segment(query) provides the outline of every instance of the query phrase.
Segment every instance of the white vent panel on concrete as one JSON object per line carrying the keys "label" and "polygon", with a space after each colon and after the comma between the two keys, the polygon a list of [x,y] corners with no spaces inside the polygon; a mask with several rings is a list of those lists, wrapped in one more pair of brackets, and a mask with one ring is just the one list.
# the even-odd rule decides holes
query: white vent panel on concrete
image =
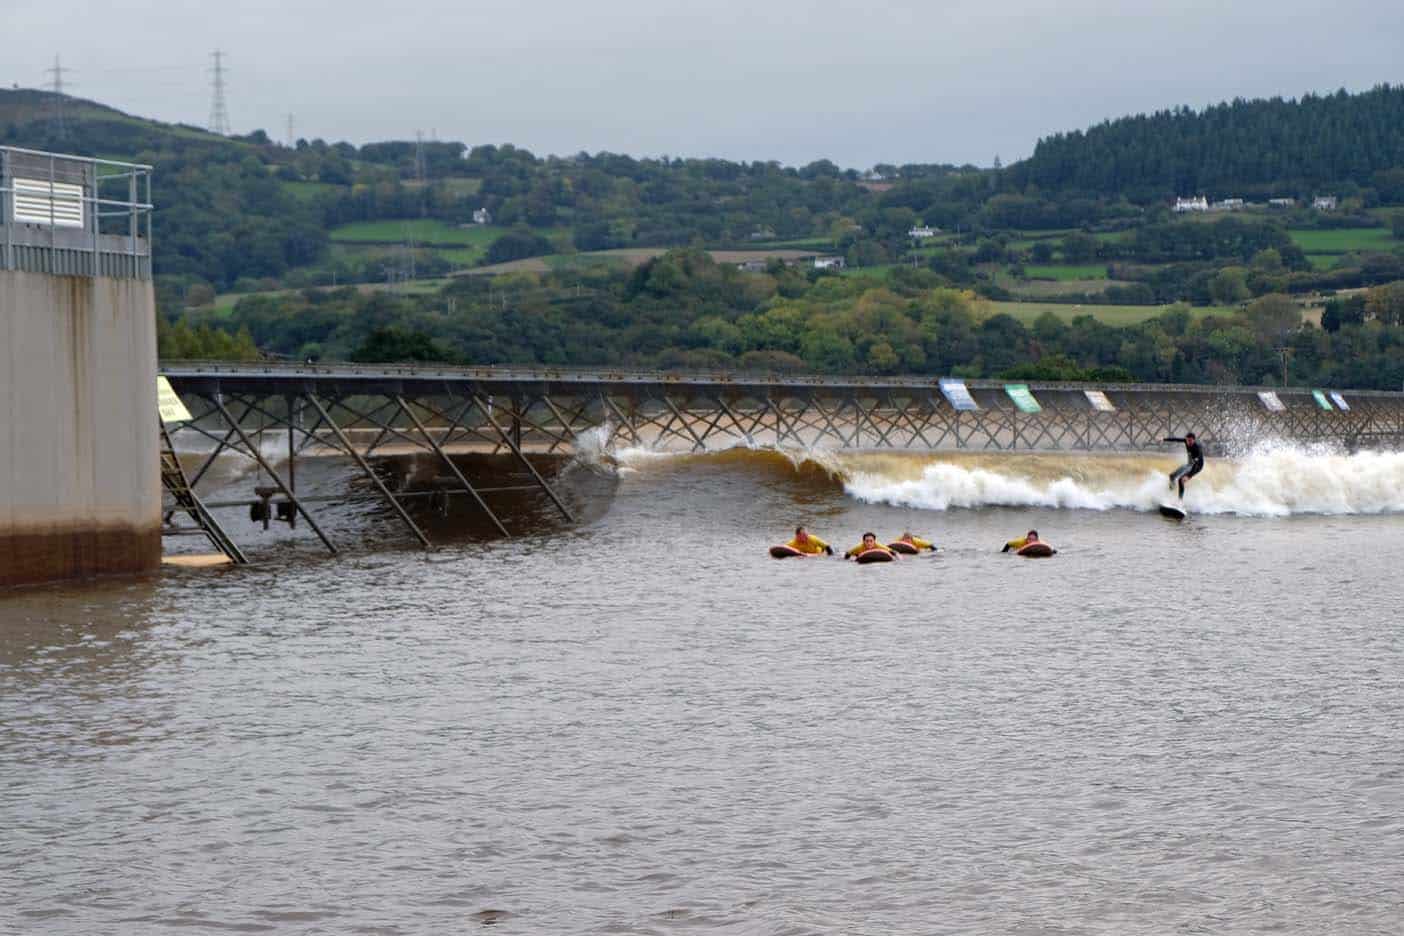
{"label": "white vent panel on concrete", "polygon": [[84,196],[83,186],[78,184],[15,177],[12,184],[13,192],[13,220],[17,223],[25,223],[68,228],[81,228],[85,227]]}

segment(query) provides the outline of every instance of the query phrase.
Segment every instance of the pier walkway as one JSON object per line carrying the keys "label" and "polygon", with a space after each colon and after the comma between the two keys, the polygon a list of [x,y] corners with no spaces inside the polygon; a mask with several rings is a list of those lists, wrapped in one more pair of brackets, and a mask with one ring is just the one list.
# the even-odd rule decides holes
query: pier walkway
{"label": "pier walkway", "polygon": [[[785,448],[1014,451],[1165,451],[1161,439],[1194,430],[1212,453],[1229,454],[1265,439],[1333,444],[1349,449],[1404,445],[1404,394],[1378,391],[1150,384],[1021,383],[924,377],[837,377],[534,367],[453,367],[433,365],[253,364],[169,361],[159,368],[189,409],[192,419],[167,426],[178,449],[201,453],[189,481],[194,489],[220,454],[231,453],[255,460],[269,483],[257,489],[253,509],[293,524],[301,517],[332,552],[335,548],[295,490],[298,458],[336,454],[351,459],[414,535],[427,547],[431,542],[406,509],[407,500],[428,493],[392,490],[371,462],[381,456],[414,454],[435,460],[450,483],[432,496],[467,495],[508,536],[488,498],[510,491],[539,490],[567,520],[572,512],[543,475],[542,456],[571,456],[584,444],[599,452],[623,445],[672,452],[701,452],[743,445]],[[501,489],[474,486],[451,456],[474,452],[514,459],[530,482]],[[267,454],[270,433],[285,439],[276,460]]]}

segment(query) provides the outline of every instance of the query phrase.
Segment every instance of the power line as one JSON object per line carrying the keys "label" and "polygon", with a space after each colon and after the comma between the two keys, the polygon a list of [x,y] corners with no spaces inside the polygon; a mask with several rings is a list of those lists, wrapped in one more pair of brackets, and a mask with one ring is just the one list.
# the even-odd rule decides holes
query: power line
{"label": "power line", "polygon": [[64,74],[74,70],[62,66],[60,56],[56,53],[53,67],[45,71],[53,77],[48,87],[51,92],[49,122],[49,128],[52,134],[58,137],[66,137],[66,123],[64,109],[65,95],[66,97]]}
{"label": "power line", "polygon": [[224,53],[216,49],[212,54],[213,60],[212,99],[209,123],[209,132],[224,136],[230,135],[230,126],[225,95],[224,75],[226,70],[223,64]]}

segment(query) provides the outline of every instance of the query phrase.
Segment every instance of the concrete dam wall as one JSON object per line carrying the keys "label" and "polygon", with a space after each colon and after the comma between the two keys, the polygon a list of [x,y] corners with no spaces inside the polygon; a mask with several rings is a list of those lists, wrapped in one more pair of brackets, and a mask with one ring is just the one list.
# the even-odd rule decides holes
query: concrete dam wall
{"label": "concrete dam wall", "polygon": [[156,343],[153,288],[149,280],[57,275],[19,270],[0,270],[0,485],[0,587],[100,575],[140,573],[157,569],[161,556],[159,442],[155,405]]}

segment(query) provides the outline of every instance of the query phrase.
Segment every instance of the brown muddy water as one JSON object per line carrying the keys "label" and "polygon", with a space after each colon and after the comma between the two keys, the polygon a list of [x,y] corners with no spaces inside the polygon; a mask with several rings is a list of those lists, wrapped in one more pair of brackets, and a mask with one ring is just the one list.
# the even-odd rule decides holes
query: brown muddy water
{"label": "brown muddy water", "polygon": [[[1398,933],[1404,925],[1404,518],[1404,456],[1280,450],[1215,464],[1190,486],[1188,523],[1157,517],[1166,458],[831,456],[802,464],[759,452],[670,459],[626,454],[620,473],[587,465],[560,482],[584,519],[568,527],[533,505],[512,514],[522,537],[490,543],[468,534],[430,555],[415,550],[369,497],[328,517],[330,528],[362,544],[336,560],[320,556],[306,535],[267,537],[225,512],[258,562],[245,569],[168,571],[155,580],[5,593],[0,606],[0,933],[76,934],[201,931],[394,934],[465,932],[490,923],[500,933],[972,934]],[[892,538],[906,526],[939,542],[941,553],[882,566],[765,557],[798,521],[845,549],[867,529]],[[1049,561],[1001,556],[999,545],[1033,525],[1061,551]]]}

